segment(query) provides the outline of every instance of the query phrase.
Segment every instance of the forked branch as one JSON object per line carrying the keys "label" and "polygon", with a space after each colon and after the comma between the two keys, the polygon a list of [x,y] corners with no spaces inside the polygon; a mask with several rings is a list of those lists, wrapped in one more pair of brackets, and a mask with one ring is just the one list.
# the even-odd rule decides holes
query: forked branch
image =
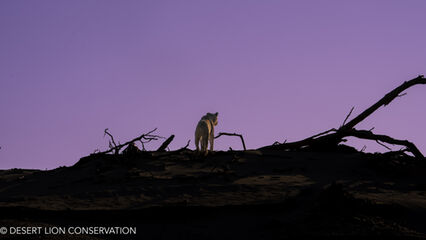
{"label": "forked branch", "polygon": [[[113,136],[110,132],[109,134],[109,130],[107,127],[104,131],[104,138],[107,134],[109,136],[111,140],[109,142],[109,147],[110,149],[115,148],[117,148],[117,144],[116,144]],[[115,153],[118,154],[117,150]]]}
{"label": "forked branch", "polygon": [[352,108],[339,129],[331,129],[300,141],[273,145],[260,148],[260,150],[274,149],[283,150],[301,149],[307,147],[330,145],[336,145],[345,140],[342,138],[351,136],[363,139],[376,140],[380,145],[380,142],[405,146],[407,151],[410,151],[417,159],[424,159],[423,155],[417,147],[413,143],[406,140],[400,140],[384,135],[377,135],[372,133],[371,130],[356,130],[354,127],[369,116],[380,107],[388,105],[391,101],[398,97],[405,95],[406,94],[402,92],[411,87],[418,84],[426,84],[426,80],[423,75],[419,75],[419,76],[404,83],[391,91],[378,101],[350,121],[346,123],[354,108]]}
{"label": "forked branch", "polygon": [[357,116],[346,124],[341,127],[343,129],[350,129],[355,127],[355,126],[366,118],[383,105],[384,106],[388,105],[388,104],[396,98],[399,97],[402,92],[411,87],[418,84],[426,84],[426,80],[423,75],[419,75],[419,76],[415,78],[408,81],[406,81],[401,85],[388,93],[382,98],[370,107]]}
{"label": "forked branch", "polygon": [[352,129],[344,132],[345,137],[346,136],[351,136],[363,139],[373,140],[388,143],[394,145],[399,145],[407,147],[407,151],[411,152],[416,158],[420,159],[424,159],[423,155],[420,151],[415,145],[415,144],[407,140],[403,140],[395,139],[386,135],[380,135],[374,134],[370,131],[364,130],[360,130]]}
{"label": "forked branch", "polygon": [[215,138],[215,139],[219,138],[219,137],[224,135],[229,136],[238,136],[241,140],[243,146],[244,152],[246,149],[246,147],[244,139],[242,135],[240,134],[232,133],[220,132]]}

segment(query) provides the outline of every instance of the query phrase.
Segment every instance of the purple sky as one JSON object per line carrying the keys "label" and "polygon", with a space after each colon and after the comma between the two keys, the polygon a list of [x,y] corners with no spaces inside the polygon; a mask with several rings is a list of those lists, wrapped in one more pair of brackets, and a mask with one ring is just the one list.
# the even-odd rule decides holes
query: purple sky
{"label": "purple sky", "polygon": [[[0,169],[17,168],[53,168],[70,165],[97,149],[106,150],[109,140],[103,137],[103,130],[108,127],[117,140],[124,142],[156,127],[162,136],[177,135],[169,147],[176,149],[184,146],[189,138],[194,149],[193,134],[198,120],[207,112],[219,112],[219,124],[216,131],[236,132],[244,135],[248,148],[257,148],[278,141],[297,140],[340,125],[351,107],[355,106],[353,117],[402,82],[426,73],[426,0],[397,1],[316,1],[260,1],[256,0],[194,1],[141,1],[73,0],[29,1],[2,0],[0,4],[0,164]],[[424,107],[426,87],[418,86],[409,90],[407,95],[380,109],[357,128],[375,128],[375,132],[413,141],[426,153],[426,135],[424,129],[426,111]],[[216,142],[217,149],[242,149],[238,138],[221,137]],[[386,150],[379,145],[356,141],[353,145],[360,149],[366,143],[368,151]],[[147,145],[147,149],[154,149],[160,145],[160,141]]]}

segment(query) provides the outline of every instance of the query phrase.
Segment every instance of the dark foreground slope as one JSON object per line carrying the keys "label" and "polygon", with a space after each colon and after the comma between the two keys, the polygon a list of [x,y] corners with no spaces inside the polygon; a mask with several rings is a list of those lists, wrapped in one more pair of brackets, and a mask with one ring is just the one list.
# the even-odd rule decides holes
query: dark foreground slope
{"label": "dark foreground slope", "polygon": [[[13,169],[0,172],[0,227],[5,226],[9,231],[19,226],[51,228],[56,227],[68,228],[78,226],[86,227],[117,226],[136,227],[137,235],[114,234],[102,235],[95,234],[85,235],[81,234],[67,235],[68,239],[240,239],[252,239],[287,238],[297,236],[391,236],[426,238],[426,164],[404,155],[396,154],[368,154],[357,152],[344,146],[332,152],[247,151],[214,152],[206,157],[199,157],[189,150],[178,152],[144,152],[133,156],[93,155],[83,158],[73,166],[46,171]],[[64,235],[47,235],[43,233],[31,236],[43,239],[63,239]],[[12,239],[29,235],[7,234],[0,236]]]}

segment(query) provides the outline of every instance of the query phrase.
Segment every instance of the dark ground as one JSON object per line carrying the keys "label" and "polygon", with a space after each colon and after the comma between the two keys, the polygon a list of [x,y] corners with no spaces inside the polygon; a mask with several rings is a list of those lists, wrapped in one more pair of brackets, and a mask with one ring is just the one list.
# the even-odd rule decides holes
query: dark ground
{"label": "dark ground", "polygon": [[[426,239],[426,163],[402,154],[369,154],[358,152],[348,147],[343,146],[332,152],[297,152],[264,150],[214,152],[205,157],[199,157],[189,150],[178,152],[144,152],[131,156],[115,155],[93,155],[83,158],[72,167],[63,167],[48,171],[16,169],[0,171],[0,227],[37,226],[45,227],[96,226],[121,226],[136,227],[138,235],[30,235],[31,239],[255,239],[282,239],[305,236],[350,237],[372,236],[382,238],[393,237]],[[14,239],[19,236],[28,239],[29,235],[0,235],[0,239]]]}

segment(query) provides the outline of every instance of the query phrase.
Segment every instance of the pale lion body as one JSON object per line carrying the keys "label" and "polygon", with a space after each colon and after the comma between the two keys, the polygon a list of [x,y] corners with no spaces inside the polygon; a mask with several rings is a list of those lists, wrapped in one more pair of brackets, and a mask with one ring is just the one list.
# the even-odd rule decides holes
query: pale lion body
{"label": "pale lion body", "polygon": [[218,123],[218,113],[216,112],[215,114],[209,113],[202,117],[200,121],[198,122],[195,133],[195,139],[196,151],[200,151],[199,145],[201,142],[201,152],[204,152],[204,154],[207,154],[208,150],[208,143],[210,143],[210,151],[213,151],[214,139],[214,128]]}

